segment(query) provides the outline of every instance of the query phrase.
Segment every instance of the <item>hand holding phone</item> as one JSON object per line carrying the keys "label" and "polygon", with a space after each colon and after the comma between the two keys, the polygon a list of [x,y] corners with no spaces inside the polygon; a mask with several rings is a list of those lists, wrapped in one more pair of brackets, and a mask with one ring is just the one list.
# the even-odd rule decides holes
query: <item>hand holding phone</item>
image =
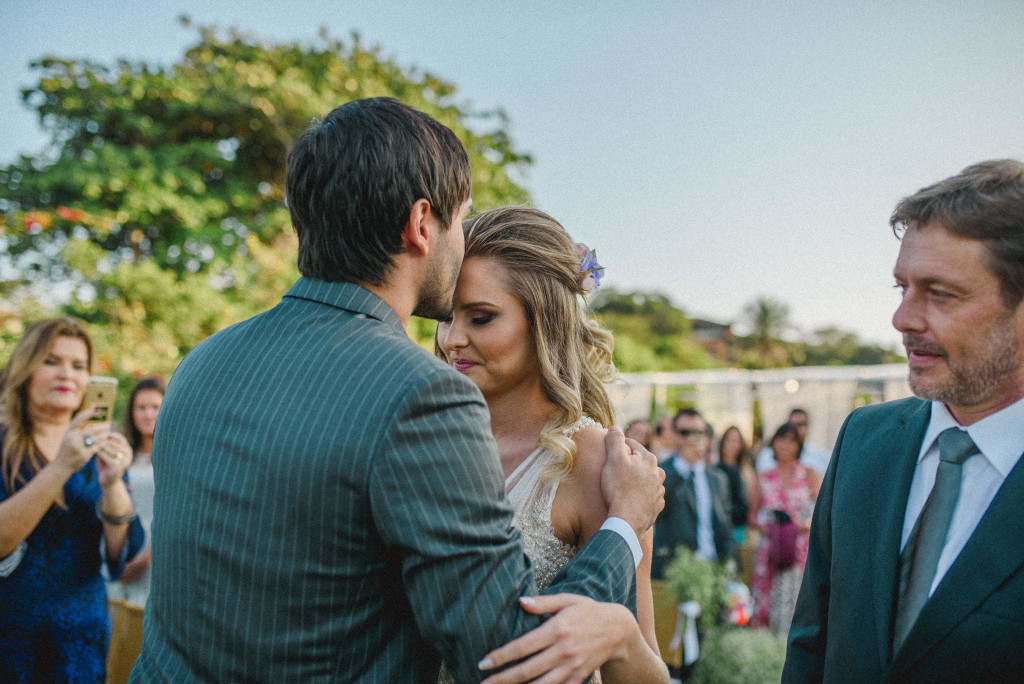
{"label": "hand holding phone", "polygon": [[97,408],[96,414],[89,418],[89,423],[113,422],[114,407],[116,399],[118,382],[117,378],[102,376],[91,376],[87,382],[83,404],[83,409]]}

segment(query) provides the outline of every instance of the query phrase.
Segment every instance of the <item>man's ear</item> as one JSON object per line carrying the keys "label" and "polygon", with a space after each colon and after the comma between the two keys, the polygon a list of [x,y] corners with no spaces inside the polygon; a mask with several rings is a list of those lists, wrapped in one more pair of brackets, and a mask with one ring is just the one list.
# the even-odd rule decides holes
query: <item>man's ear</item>
{"label": "man's ear", "polygon": [[403,240],[406,245],[406,249],[421,256],[426,256],[430,250],[431,233],[436,227],[436,222],[432,214],[430,203],[426,198],[420,198],[410,207],[409,218],[403,230]]}

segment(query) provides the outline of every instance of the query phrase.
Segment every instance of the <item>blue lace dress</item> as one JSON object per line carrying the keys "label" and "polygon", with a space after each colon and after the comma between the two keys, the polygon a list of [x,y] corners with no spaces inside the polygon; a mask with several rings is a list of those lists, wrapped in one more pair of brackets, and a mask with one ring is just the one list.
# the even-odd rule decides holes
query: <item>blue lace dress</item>
{"label": "blue lace dress", "polygon": [[[103,682],[110,635],[110,621],[106,603],[105,583],[100,571],[105,550],[101,549],[102,525],[96,514],[96,505],[101,496],[95,464],[91,461],[69,479],[64,488],[66,509],[53,505],[29,536],[21,560],[9,575],[0,578],[0,683],[34,682]],[[115,563],[107,562],[109,576],[119,577],[126,561],[138,553],[144,542],[143,528],[137,519],[131,522],[121,558]],[[10,495],[0,477],[0,503]],[[0,428],[0,444],[4,437]]]}

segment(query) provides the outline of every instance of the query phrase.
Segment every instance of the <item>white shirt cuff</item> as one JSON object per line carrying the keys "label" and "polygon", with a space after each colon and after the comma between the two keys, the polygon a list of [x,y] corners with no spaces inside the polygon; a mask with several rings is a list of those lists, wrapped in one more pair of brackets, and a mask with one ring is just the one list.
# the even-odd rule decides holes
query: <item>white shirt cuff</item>
{"label": "white shirt cuff", "polygon": [[633,528],[623,519],[616,517],[610,517],[605,520],[600,529],[613,531],[621,536],[626,542],[630,550],[633,557],[635,567],[638,566],[643,557],[642,548]]}
{"label": "white shirt cuff", "polygon": [[4,558],[0,559],[0,577],[6,577],[12,574],[20,563],[27,549],[27,541],[22,541],[11,554]]}

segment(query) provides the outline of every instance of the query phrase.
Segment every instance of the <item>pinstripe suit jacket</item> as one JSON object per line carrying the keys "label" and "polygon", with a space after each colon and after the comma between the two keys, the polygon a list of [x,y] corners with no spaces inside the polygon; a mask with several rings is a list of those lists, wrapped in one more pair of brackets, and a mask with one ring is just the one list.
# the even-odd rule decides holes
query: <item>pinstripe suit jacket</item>
{"label": "pinstripe suit jacket", "polygon": [[[162,406],[154,447],[156,490],[153,530],[153,586],[144,621],[145,640],[130,681],[215,682],[435,682],[442,656],[459,682],[480,680],[475,664],[486,652],[540,623],[517,607],[517,598],[536,591],[503,490],[503,478],[484,402],[475,385],[409,340],[396,313],[381,299],[358,285],[302,279],[269,311],[220,332],[198,345],[177,368]],[[548,592],[572,591],[603,600],[635,604],[635,572],[627,544],[615,533],[601,531],[562,572]]]}

